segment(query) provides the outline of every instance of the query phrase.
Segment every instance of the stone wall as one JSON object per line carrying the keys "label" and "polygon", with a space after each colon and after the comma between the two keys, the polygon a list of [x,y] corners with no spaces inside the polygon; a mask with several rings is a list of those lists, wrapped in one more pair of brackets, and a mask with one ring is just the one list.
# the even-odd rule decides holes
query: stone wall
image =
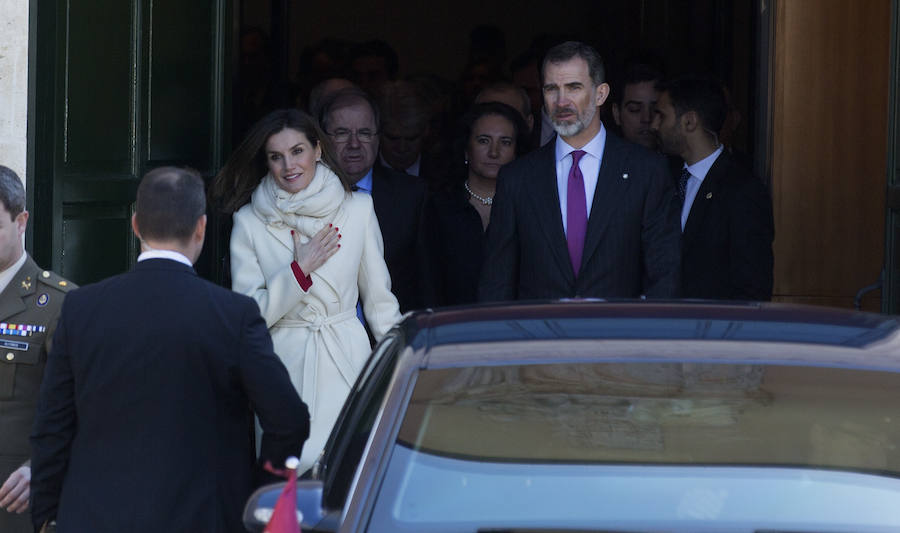
{"label": "stone wall", "polygon": [[13,169],[25,181],[26,172],[27,134],[28,70],[28,52],[29,2],[24,0],[0,0],[0,163]]}

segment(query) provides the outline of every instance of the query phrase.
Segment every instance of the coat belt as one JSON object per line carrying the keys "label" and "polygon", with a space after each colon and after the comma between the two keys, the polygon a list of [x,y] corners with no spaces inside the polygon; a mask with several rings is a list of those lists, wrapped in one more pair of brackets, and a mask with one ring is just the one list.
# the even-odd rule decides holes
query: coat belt
{"label": "coat belt", "polygon": [[275,327],[298,328],[307,328],[312,332],[307,338],[304,355],[301,397],[308,405],[311,419],[315,418],[317,398],[317,377],[320,346],[324,346],[325,352],[332,360],[348,386],[352,387],[357,377],[357,373],[350,360],[349,351],[345,348],[344,338],[334,326],[348,320],[357,320],[356,310],[352,309],[333,315],[324,315],[316,309],[307,307],[298,318],[280,320]]}

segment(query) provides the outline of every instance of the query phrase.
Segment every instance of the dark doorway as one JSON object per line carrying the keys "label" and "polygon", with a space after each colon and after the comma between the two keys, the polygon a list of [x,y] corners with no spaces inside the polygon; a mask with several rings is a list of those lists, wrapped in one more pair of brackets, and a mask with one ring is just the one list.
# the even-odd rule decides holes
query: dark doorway
{"label": "dark doorway", "polygon": [[[593,44],[605,58],[609,78],[614,78],[624,61],[649,54],[659,58],[669,76],[690,72],[715,74],[729,86],[735,107],[743,118],[735,131],[734,148],[752,157],[752,106],[755,96],[756,0],[698,0],[687,2],[660,0],[577,1],[555,4],[533,0],[511,3],[465,0],[425,5],[412,0],[361,2],[344,5],[273,0],[266,2],[241,1],[237,9],[245,47],[251,47],[242,66],[239,53],[235,60],[235,95],[248,86],[258,87],[254,99],[235,98],[236,138],[240,138],[240,130],[266,108],[304,104],[309,87],[325,75],[346,74],[346,64],[340,64],[340,46],[376,39],[389,43],[399,57],[399,77],[432,75],[457,85],[472,55],[470,36],[478,26],[494,27],[502,38],[501,72],[508,76],[510,63],[536,43],[572,38]],[[311,57],[318,49],[324,56]],[[246,106],[252,100],[258,107]],[[259,37],[247,37],[252,32]]]}

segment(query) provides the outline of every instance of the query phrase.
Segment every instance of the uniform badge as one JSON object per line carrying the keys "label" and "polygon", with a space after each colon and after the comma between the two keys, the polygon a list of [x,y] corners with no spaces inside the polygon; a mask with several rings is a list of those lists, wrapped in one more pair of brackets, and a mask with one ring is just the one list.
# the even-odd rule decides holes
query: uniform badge
{"label": "uniform badge", "polygon": [[22,289],[27,290],[29,290],[31,286],[31,282],[24,280],[21,283],[21,285]]}
{"label": "uniform badge", "polygon": [[713,195],[712,192],[708,192],[710,193],[707,193],[706,198],[707,200],[712,199]]}
{"label": "uniform badge", "polygon": [[47,293],[43,293],[38,297],[37,302],[38,307],[43,307],[47,305],[49,301],[49,296]]}

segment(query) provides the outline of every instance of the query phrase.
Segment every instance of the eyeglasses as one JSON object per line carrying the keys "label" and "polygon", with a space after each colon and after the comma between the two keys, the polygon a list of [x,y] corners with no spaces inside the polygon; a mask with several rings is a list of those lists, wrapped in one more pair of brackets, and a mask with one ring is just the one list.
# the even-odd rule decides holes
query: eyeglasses
{"label": "eyeglasses", "polygon": [[345,143],[349,141],[351,136],[355,134],[357,140],[361,143],[369,143],[373,141],[377,133],[367,128],[356,130],[352,130],[345,128],[339,128],[328,134],[334,139],[334,142],[338,143]]}

